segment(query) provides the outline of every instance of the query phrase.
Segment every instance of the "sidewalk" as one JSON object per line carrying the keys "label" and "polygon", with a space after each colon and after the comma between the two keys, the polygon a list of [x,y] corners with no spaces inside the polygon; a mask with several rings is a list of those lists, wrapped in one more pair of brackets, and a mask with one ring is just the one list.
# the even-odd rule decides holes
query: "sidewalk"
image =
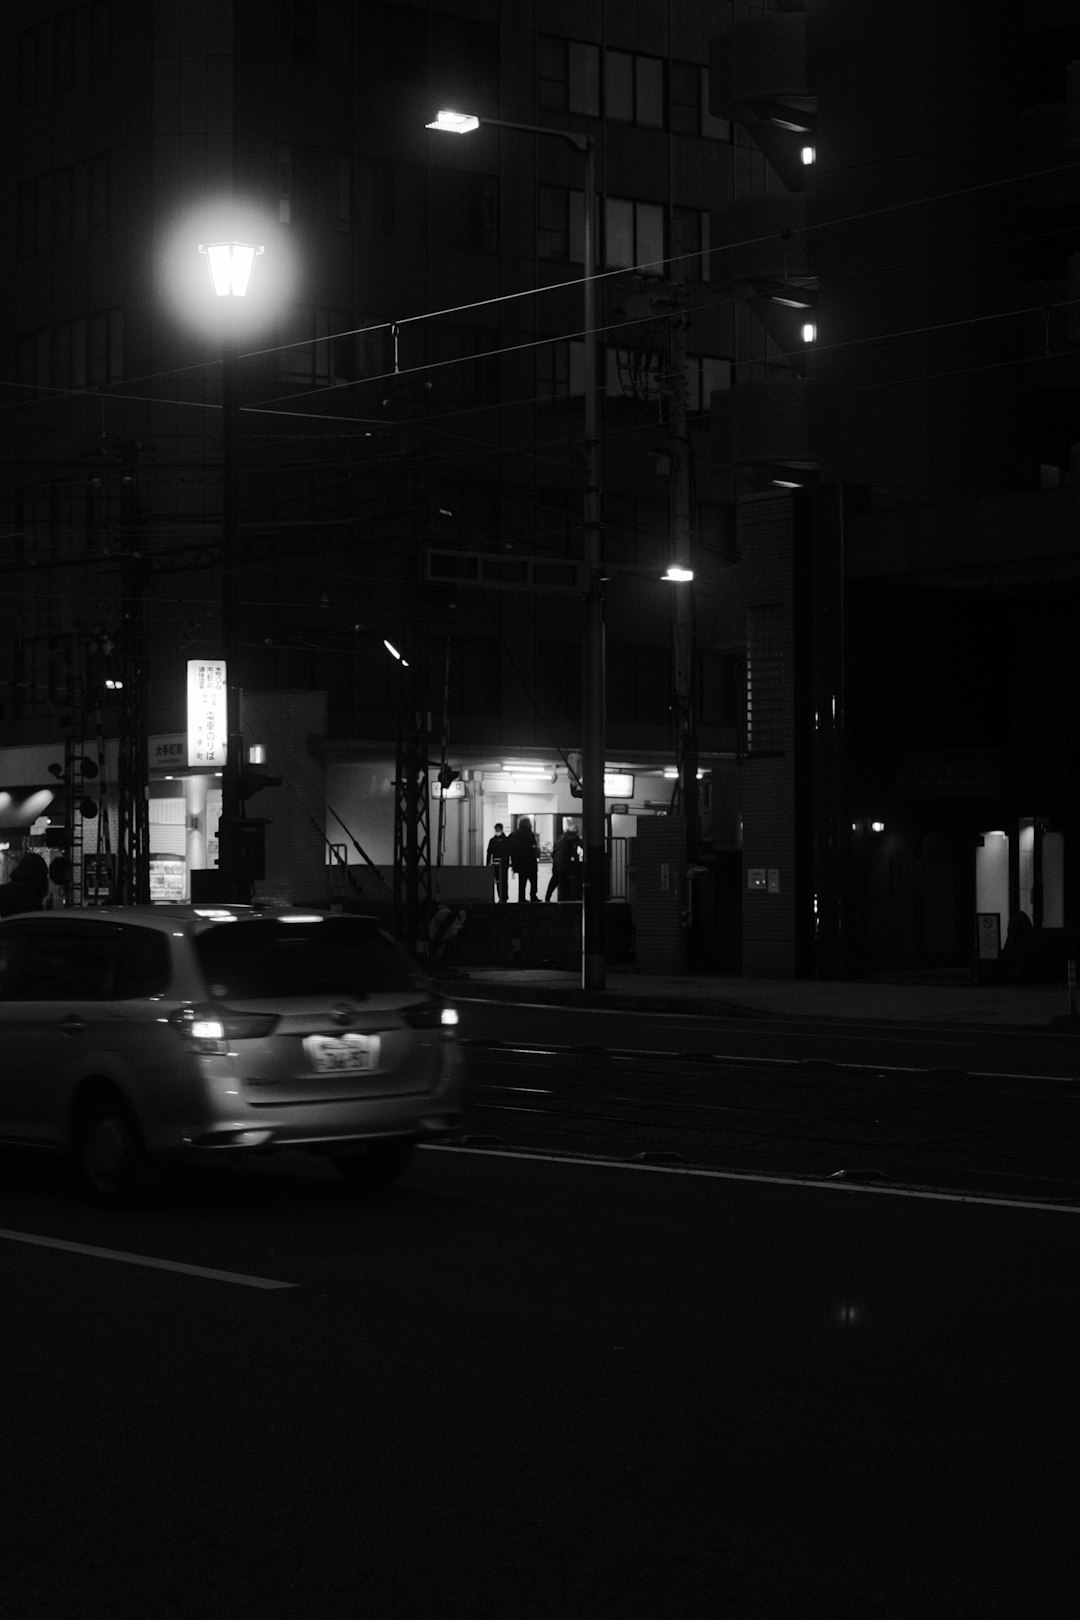
{"label": "sidewalk", "polygon": [[442,981],[453,997],[742,1018],[821,1019],[1048,1030],[1080,1033],[1069,1015],[1068,991],[1065,983],[982,986],[956,982],[796,981],[707,976],[657,976],[608,969],[604,991],[584,992],[577,973],[549,969],[471,969]]}

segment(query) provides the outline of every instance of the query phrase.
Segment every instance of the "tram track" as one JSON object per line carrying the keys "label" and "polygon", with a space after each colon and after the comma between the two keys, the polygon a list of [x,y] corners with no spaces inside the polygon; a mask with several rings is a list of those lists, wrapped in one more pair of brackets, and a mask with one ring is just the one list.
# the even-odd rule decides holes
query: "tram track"
{"label": "tram track", "polygon": [[828,1175],[848,1174],[936,1186],[994,1182],[1066,1202],[1080,1202],[1080,1087],[1072,1080],[1026,1074],[1006,1075],[740,1056],[708,1052],[678,1053],[530,1043],[467,1041],[472,1079],[467,1131],[474,1140],[486,1135],[517,1144],[573,1140],[594,1151],[600,1143],[616,1155],[679,1157],[696,1164]]}

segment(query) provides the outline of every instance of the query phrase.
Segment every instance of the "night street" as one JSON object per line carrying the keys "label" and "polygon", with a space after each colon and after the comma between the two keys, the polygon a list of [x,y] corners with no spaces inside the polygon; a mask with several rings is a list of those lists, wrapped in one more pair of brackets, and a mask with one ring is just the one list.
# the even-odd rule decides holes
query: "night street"
{"label": "night street", "polygon": [[[1080,1565],[1077,1552],[1076,1213],[902,1196],[854,1187],[823,1189],[487,1154],[458,1149],[426,1150],[400,1187],[359,1200],[314,1162],[288,1159],[197,1173],[174,1204],[141,1214],[104,1216],[77,1204],[61,1172],[6,1158],[0,1212],[6,1302],[4,1401],[5,1620],[77,1616],[318,1615],[890,1616],[900,1620],[1076,1615]],[[218,1272],[150,1268],[140,1258]],[[31,1245],[26,1234],[86,1249]]]}
{"label": "night street", "polygon": [[467,990],[459,1007],[472,1084],[467,1140],[563,1151],[820,1179],[839,1175],[882,1183],[981,1192],[998,1196],[1080,1204],[1080,1051],[1075,1034],[920,1025],[763,1019],[759,1021],[501,1004],[471,999]]}

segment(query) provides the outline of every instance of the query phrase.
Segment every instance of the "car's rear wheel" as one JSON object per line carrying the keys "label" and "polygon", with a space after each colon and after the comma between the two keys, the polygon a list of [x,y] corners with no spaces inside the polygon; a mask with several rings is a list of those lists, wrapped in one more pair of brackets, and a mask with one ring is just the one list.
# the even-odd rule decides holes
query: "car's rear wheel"
{"label": "car's rear wheel", "polygon": [[80,1105],[75,1118],[73,1142],[80,1183],[85,1194],[97,1204],[112,1208],[126,1207],[144,1200],[155,1189],[156,1177],[146,1154],[137,1120],[131,1108],[119,1094],[108,1088],[91,1093]]}
{"label": "car's rear wheel", "polygon": [[357,1149],[334,1155],[333,1162],[338,1172],[352,1187],[365,1188],[385,1185],[399,1178],[407,1168],[414,1152],[414,1143],[409,1138],[391,1138],[372,1141]]}

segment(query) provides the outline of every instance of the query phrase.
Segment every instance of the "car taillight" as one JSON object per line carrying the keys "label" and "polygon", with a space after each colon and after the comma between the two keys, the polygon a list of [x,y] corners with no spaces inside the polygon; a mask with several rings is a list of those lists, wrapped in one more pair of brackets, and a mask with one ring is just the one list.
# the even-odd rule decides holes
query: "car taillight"
{"label": "car taillight", "polygon": [[445,1034],[451,1034],[458,1024],[458,1014],[456,1008],[437,1001],[432,1001],[405,1009],[402,1013],[403,1020],[413,1028],[441,1028]]}
{"label": "car taillight", "polygon": [[224,1008],[195,1006],[180,1008],[170,1016],[169,1022],[179,1034],[204,1053],[223,1054],[227,1051],[229,1042],[263,1037],[272,1033],[278,1022],[277,1016],[244,1013]]}

